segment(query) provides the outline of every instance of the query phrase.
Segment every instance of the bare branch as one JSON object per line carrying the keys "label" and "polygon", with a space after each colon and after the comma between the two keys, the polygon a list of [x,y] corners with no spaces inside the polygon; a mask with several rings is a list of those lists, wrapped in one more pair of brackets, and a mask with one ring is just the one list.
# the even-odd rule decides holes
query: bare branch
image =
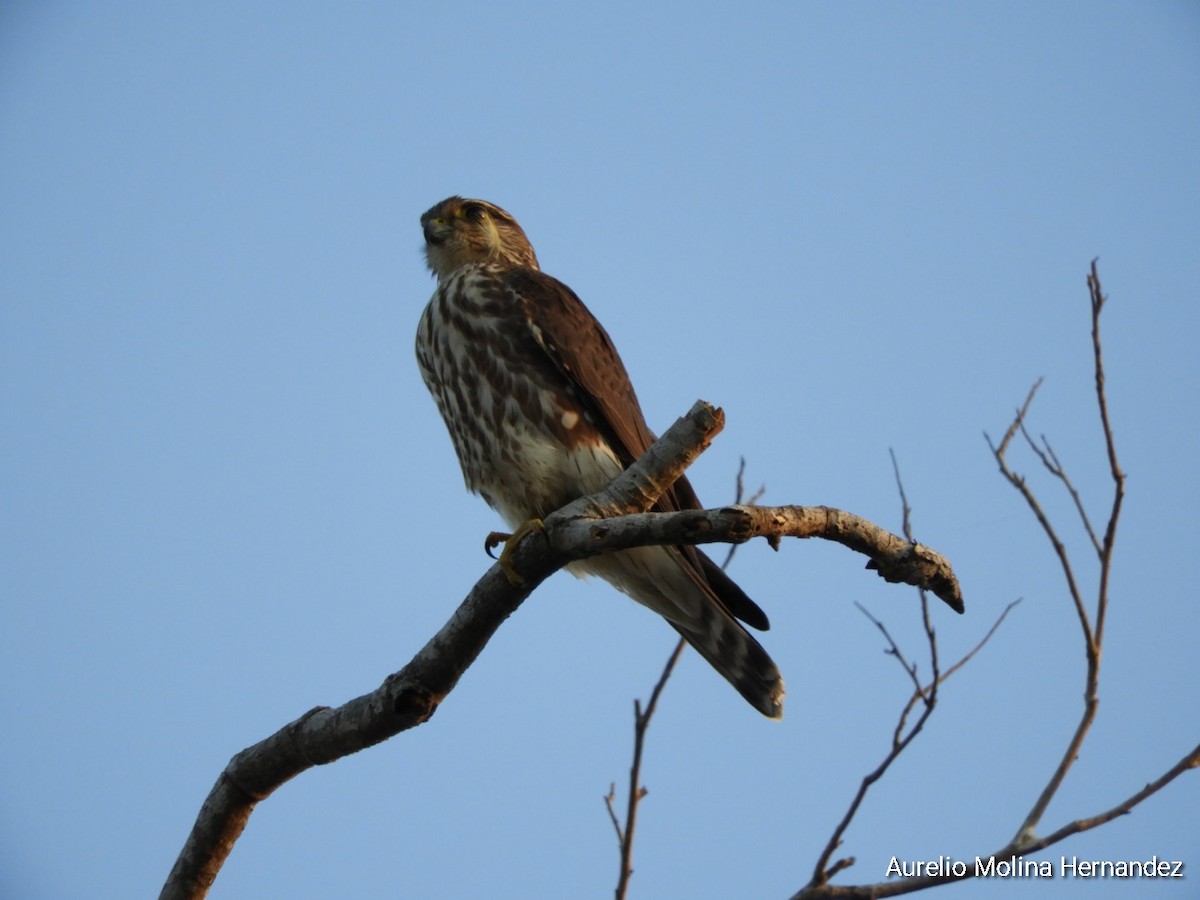
{"label": "bare branch", "polygon": [[[1058,557],[1083,634],[1087,664],[1087,672],[1084,709],[1075,730],[1054,772],[1022,823],[1012,842],[1017,845],[1028,843],[1050,802],[1057,792],[1074,762],[1095,718],[1098,707],[1098,679],[1100,647],[1093,630],[1089,614],[1077,582],[1066,548],[1025,479],[1014,474],[1009,467],[1003,449],[993,448],[993,452],[1004,475],[1023,497],[1042,527]],[[1028,408],[1028,401],[1006,435],[1006,441],[1018,427],[1023,428],[1023,417]]]}
{"label": "bare branch", "polygon": [[[901,713],[893,732],[890,750],[878,766],[863,778],[849,806],[817,860],[809,884],[805,890],[825,887],[836,874],[854,864],[854,857],[846,857],[830,863],[833,854],[842,843],[844,835],[856,815],[872,785],[879,780],[921,731],[936,707],[938,687],[943,678],[939,672],[938,649],[936,635],[929,614],[926,590],[920,590],[920,604],[923,626],[926,634],[933,679],[927,687],[921,686],[915,663],[909,663],[883,623],[872,615],[860,604],[855,604],[880,630],[890,645],[888,653],[896,658],[913,682],[914,691]],[[911,510],[905,492],[895,451],[890,452],[902,509],[902,526],[908,540],[912,543]],[[910,730],[905,733],[909,714],[918,701],[924,701],[924,709]]]}
{"label": "bare branch", "polygon": [[1095,259],[1091,262],[1091,270],[1087,280],[1090,295],[1092,319],[1092,340],[1097,403],[1102,426],[1113,485],[1113,498],[1103,541],[1096,621],[1097,642],[1102,642],[1107,616],[1109,578],[1117,528],[1125,491],[1125,475],[1118,462],[1114,436],[1108,409],[1100,332],[1100,316],[1107,299],[1103,294]]}
{"label": "bare branch", "polygon": [[[735,493],[733,501],[734,505],[744,504],[750,506],[755,505],[765,492],[765,485],[761,485],[749,498],[744,498],[744,476],[746,465],[745,456],[739,458],[739,466],[735,481]],[[728,569],[740,544],[731,544],[724,560],[721,564],[721,569]],[[778,549],[778,545],[772,545],[774,549]]]}
{"label": "bare branch", "polygon": [[[1101,653],[1108,603],[1108,589],[1116,531],[1124,494],[1124,476],[1117,461],[1114,439],[1108,412],[1102,354],[1099,317],[1106,299],[1102,292],[1094,259],[1087,281],[1090,294],[1092,321],[1092,343],[1098,408],[1114,487],[1113,500],[1099,557],[1099,575],[1094,629],[1077,586],[1064,548],[1048,524],[1030,489],[1022,483],[1020,489],[1050,537],[1064,569],[1083,632],[1087,662],[1083,713],[1059,764],[1017,833],[1012,843],[1022,845],[1034,839],[1036,828],[1050,803],[1078,756],[1079,750],[1095,718],[1099,703],[1098,690]],[[1008,467],[1001,461],[1002,471]]]}
{"label": "bare branch", "polygon": [[922,686],[917,676],[917,667],[915,663],[909,663],[884,624],[867,610],[862,604],[855,601],[855,606],[877,627],[889,644],[889,649],[885,653],[896,658],[899,663],[913,682],[915,694],[919,697],[925,697],[925,690]]}
{"label": "bare branch", "polygon": [[[975,646],[965,654],[955,663],[938,676],[937,686],[939,687],[950,677],[965,666],[991,639],[1012,609],[1022,601],[1018,599],[1009,603],[993,623],[989,629]],[[901,714],[897,724],[895,734],[901,733],[913,708],[936,686],[931,682],[913,693]]]}
{"label": "bare branch", "polygon": [[[620,872],[615,894],[616,900],[624,900],[628,890],[629,880],[633,873],[632,855],[638,809],[641,801],[648,793],[646,788],[641,785],[640,772],[644,751],[645,734],[656,709],[659,698],[670,676],[686,645],[684,640],[680,638],[667,661],[658,681],[651,693],[650,700],[643,712],[639,701],[634,701],[635,722],[634,737],[634,749],[631,767],[625,827],[620,842]],[[623,832],[618,824],[618,834]]]}
{"label": "bare branch", "polygon": [[[920,588],[920,606],[923,626],[927,640],[932,676],[927,691],[923,691],[918,681],[916,691],[902,712],[894,732],[894,745],[898,745],[899,738],[906,724],[908,715],[917,699],[924,700],[926,709],[913,731],[919,731],[925,720],[932,712],[937,702],[938,689],[942,681],[936,632],[929,613],[928,598],[925,590]],[[890,450],[898,489],[903,508],[903,529],[907,538],[912,541],[911,510],[907,500],[898,463],[894,451]]]}
{"label": "bare branch", "polygon": [[1102,554],[1102,548],[1080,496],[1045,435],[1040,436],[1042,447],[1031,437],[1022,422],[1021,431],[1029,447],[1039,458],[1049,473],[1063,483],[1072,499],[1086,531],[1098,556]]}
{"label": "bare branch", "polygon": [[[854,864],[854,857],[843,858],[830,865],[832,855],[842,843],[844,834],[857,813],[871,787],[882,778],[889,768],[921,731],[936,705],[936,680],[927,696],[924,710],[907,734],[901,735],[899,729],[894,733],[891,748],[876,768],[864,776],[846,812],[835,828],[829,840],[818,858],[809,883],[797,896],[808,896],[810,891],[823,888],[836,873]],[[883,626],[876,622],[892,644],[896,656],[908,670],[908,665]]]}
{"label": "bare branch", "polygon": [[[1195,747],[1162,775],[1109,810],[1068,823],[1045,837],[1037,837],[1036,828],[1077,757],[1097,712],[1101,651],[1109,596],[1108,591],[1116,532],[1123,501],[1125,476],[1118,463],[1106,396],[1098,316],[1105,304],[1094,260],[1087,280],[1091,296],[1092,336],[1097,401],[1113,485],[1113,499],[1103,538],[1099,543],[1099,582],[1097,590],[1094,628],[1064,547],[1025,479],[1011,470],[1006,456],[1013,438],[1019,430],[1052,475],[1067,484],[1094,548],[1098,543],[1079,497],[1046,438],[1041,439],[1045,452],[1030,438],[1024,423],[1040,379],[1035,383],[998,446],[988,440],[1003,476],[1018,490],[1042,527],[1057,554],[1081,625],[1087,661],[1083,713],[1056,769],[1013,839],[1005,847],[979,860],[1007,860],[1019,854],[1033,854],[1068,837],[1095,828],[1127,813],[1189,769],[1200,768],[1200,746]],[[963,866],[961,871],[857,886],[835,886],[814,881],[792,898],[879,898],[896,896],[975,876],[977,867]],[[978,646],[985,644],[1013,604],[1011,604]],[[963,661],[979,650],[977,646]],[[957,664],[943,678],[957,670]]]}
{"label": "bare branch", "polygon": [[604,800],[611,822],[615,830],[619,849],[624,840],[624,835],[618,818],[615,811],[614,805],[616,797],[615,790],[615,782],[611,782],[609,792],[605,795]]}
{"label": "bare branch", "polygon": [[1019,597],[1007,605],[978,643],[954,664],[941,674],[941,681],[944,682],[968,663],[991,639],[1006,618],[1009,612],[1022,602]]}
{"label": "bare branch", "polygon": [[894,448],[889,448],[889,454],[893,465],[893,469],[902,508],[902,532],[908,540],[912,541],[911,516],[911,508],[908,502]]}
{"label": "bare branch", "polygon": [[[744,491],[744,484],[743,480],[746,464],[745,456],[739,457],[739,465],[735,480],[734,504],[741,504]],[[721,564],[721,569],[727,569],[732,561],[737,550],[740,544],[730,544],[725,558]]]}
{"label": "bare branch", "polygon": [[1190,769],[1200,768],[1200,745],[1197,745],[1164,774],[1110,809],[1088,818],[1077,820],[1066,825],[1046,837],[1019,848],[1022,853],[1035,852],[1075,834],[1090,830],[1129,813],[1139,804],[1160,790],[1184,772]]}
{"label": "bare branch", "polygon": [[[204,898],[256,805],[286,781],[313,766],[328,763],[375,744],[428,720],[502,623],[544,579],[570,560],[553,549],[542,536],[534,532],[515,549],[514,562],[525,579],[519,587],[511,584],[497,563],[488,570],[439,632],[400,671],[388,677],[378,689],[334,709],[319,706],[265,740],[235,755],[217,780],[160,894],[160,898]],[[635,463],[596,498],[582,498],[571,506],[619,513],[648,508],[703,450],[723,426],[723,413],[700,401]]]}
{"label": "bare branch", "polygon": [[[1003,457],[1006,452],[1011,441],[1024,421],[1036,393],[1043,382],[1043,378],[1039,377],[1032,386],[1021,408],[1017,411],[1014,420],[1007,430],[999,446],[993,445],[989,436],[985,433],[985,437],[994,454],[999,457]],[[1003,465],[1001,469],[1005,473]]]}
{"label": "bare branch", "polygon": [[[546,518],[544,531],[532,531],[513,548],[511,563],[524,579],[519,586],[512,585],[497,563],[488,570],[439,632],[400,671],[388,677],[380,687],[337,708],[317,707],[270,737],[233,757],[214,785],[162,891],[161,898],[203,898],[257,803],[286,781],[313,766],[328,763],[378,743],[428,720],[503,622],[545,578],[570,561],[606,550],[652,543],[686,544],[723,539],[744,540],[759,534],[800,534],[837,540],[872,557],[872,563],[888,581],[936,582],[957,598],[957,583],[948,564],[927,548],[910,544],[862,519],[835,510],[786,507],[771,509],[748,508],[655,516],[643,520],[649,534],[640,539],[628,527],[625,514],[649,508],[723,428],[723,413],[700,401],[636,462],[600,493],[577,500]],[[578,531],[579,544],[564,539],[565,533]],[[595,520],[606,516],[619,516],[610,523]]]}
{"label": "bare branch", "polygon": [[544,529],[552,545],[561,553],[575,557],[651,544],[701,544],[717,542],[743,543],[754,538],[818,538],[833,541],[869,557],[867,568],[878,572],[886,581],[928,588],[959,613],[963,611],[961,589],[950,565],[941,555],[924,545],[913,543],[851,513],[827,507],[781,506],[738,506],[667,513],[640,513],[599,520],[573,513],[572,506],[546,517]]}
{"label": "bare branch", "polygon": [[[1016,855],[1030,855],[1060,842],[1070,836],[1091,830],[1130,812],[1141,803],[1161,790],[1189,769],[1200,768],[1200,744],[1186,754],[1161,776],[1110,809],[1089,818],[1076,820],[1045,837],[1023,844],[1011,842],[995,852],[977,857],[984,863],[993,860],[1007,860]],[[975,865],[966,866],[964,874],[931,875],[862,885],[811,884],[792,896],[792,900],[872,900],[903,895],[975,877]]]}
{"label": "bare branch", "polygon": [[1028,486],[1024,477],[1012,471],[1008,464],[1006,454],[1011,439],[1023,426],[1024,419],[1041,380],[1037,380],[1029,393],[1025,403],[1008,429],[999,447],[992,444],[990,438],[986,438],[1003,475],[1023,497],[1047,536],[1057,556],[1068,586],[1068,590],[1084,633],[1089,665],[1093,664],[1098,653],[1088,613],[1064,544],[1032,491]]}

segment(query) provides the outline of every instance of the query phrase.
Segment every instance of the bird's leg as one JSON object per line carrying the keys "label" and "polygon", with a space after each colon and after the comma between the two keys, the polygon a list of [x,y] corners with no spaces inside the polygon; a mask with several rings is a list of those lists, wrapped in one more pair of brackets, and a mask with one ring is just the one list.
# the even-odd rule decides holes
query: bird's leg
{"label": "bird's leg", "polygon": [[524,583],[524,579],[515,569],[512,562],[512,556],[513,552],[522,539],[529,534],[543,531],[543,521],[538,518],[531,518],[522,523],[513,533],[495,532],[489,533],[485,540],[485,551],[494,558],[491,550],[503,543],[505,548],[501,551],[498,561],[509,583],[514,586],[518,586]]}

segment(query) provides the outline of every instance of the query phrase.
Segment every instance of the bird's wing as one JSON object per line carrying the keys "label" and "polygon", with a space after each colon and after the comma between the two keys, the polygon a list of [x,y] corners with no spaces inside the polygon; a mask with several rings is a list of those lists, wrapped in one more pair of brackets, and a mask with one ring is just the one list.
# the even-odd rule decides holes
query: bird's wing
{"label": "bird's wing", "polygon": [[[505,284],[522,308],[534,338],[556,368],[572,386],[576,398],[626,467],[636,461],[657,439],[647,425],[629,375],[609,335],[572,289],[542,271],[515,267],[505,274]],[[762,631],[770,627],[767,615],[710,559],[695,547],[682,545],[681,550],[694,577],[705,584],[735,617]],[[657,512],[703,508],[686,477],[682,475],[654,507]]]}
{"label": "bird's wing", "polygon": [[[655,435],[649,430],[629,376],[609,335],[574,292],[553,277],[532,269],[516,268],[506,274],[506,283],[520,304],[535,340],[558,371],[572,385],[574,397],[591,416],[593,425],[601,432],[627,467],[641,456],[655,440]],[[684,508],[673,497],[669,509]],[[695,494],[687,490],[691,500],[695,500]]]}

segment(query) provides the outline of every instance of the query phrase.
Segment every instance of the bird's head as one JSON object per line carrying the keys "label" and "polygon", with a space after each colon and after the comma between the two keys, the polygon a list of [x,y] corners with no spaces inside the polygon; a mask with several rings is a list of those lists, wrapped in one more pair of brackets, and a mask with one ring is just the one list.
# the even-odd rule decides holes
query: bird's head
{"label": "bird's head", "polygon": [[501,208],[484,201],[453,196],[433,206],[421,216],[427,263],[431,271],[442,280],[461,267],[473,263],[498,262],[538,269],[536,255],[524,232],[514,218]]}

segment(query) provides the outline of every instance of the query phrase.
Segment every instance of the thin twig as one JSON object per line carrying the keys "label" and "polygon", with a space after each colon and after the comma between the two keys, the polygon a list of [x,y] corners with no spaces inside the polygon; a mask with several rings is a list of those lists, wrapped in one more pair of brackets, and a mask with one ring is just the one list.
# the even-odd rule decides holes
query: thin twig
{"label": "thin twig", "polygon": [[1006,453],[1011,439],[1022,427],[1031,402],[1042,380],[1039,378],[1032,387],[1023,406],[1017,414],[998,447],[992,444],[990,437],[985,436],[1003,475],[1023,497],[1039,523],[1055,551],[1068,586],[1069,592],[1081,626],[1085,634],[1085,642],[1090,663],[1097,652],[1089,616],[1064,544],[1023,476],[1012,471],[1008,464]]}
{"label": "thin twig", "polygon": [[992,445],[990,437],[985,431],[985,437],[994,454],[1001,457],[1006,453],[1008,446],[1023,422],[1027,414],[1036,393],[1043,382],[1043,378],[1039,377],[1032,386],[1022,406],[1017,412],[1013,421],[1007,430],[999,446]]}
{"label": "thin twig", "polygon": [[1076,582],[1065,548],[1047,519],[1032,491],[1022,480],[1018,483],[1012,478],[1002,454],[996,454],[1002,469],[1024,497],[1050,539],[1060,560],[1083,633],[1087,663],[1083,711],[1074,733],[1055,771],[1017,832],[1014,842],[1019,845],[1031,840],[1044,813],[1071,768],[1094,721],[1098,707],[1098,687],[1103,635],[1108,603],[1108,586],[1117,525],[1124,495],[1124,475],[1118,464],[1106,396],[1099,317],[1105,302],[1094,260],[1087,281],[1090,294],[1092,321],[1092,342],[1097,402],[1114,488],[1113,501],[1099,554],[1099,579],[1094,626]]}
{"label": "thin twig", "polygon": [[1125,475],[1118,462],[1114,435],[1108,409],[1100,332],[1100,315],[1107,300],[1102,291],[1096,264],[1097,260],[1093,259],[1088,279],[1092,316],[1092,337],[1097,401],[1114,488],[1112,504],[1103,542],[1096,620],[1097,643],[1101,642],[1107,617],[1109,579],[1118,523],[1125,492]]}
{"label": "thin twig", "polygon": [[[680,638],[669,658],[651,694],[650,699],[643,712],[640,701],[634,700],[635,725],[633,757],[630,772],[625,826],[620,844],[620,872],[615,894],[616,900],[624,900],[627,893],[629,880],[633,873],[632,856],[638,810],[641,800],[647,795],[647,789],[641,785],[640,772],[643,758],[645,735],[655,711],[660,696],[686,644],[684,640]],[[622,830],[618,824],[618,834]]]}
{"label": "thin twig", "polygon": [[1138,805],[1160,790],[1184,772],[1190,769],[1200,768],[1200,745],[1197,745],[1161,776],[1110,809],[1096,815],[1071,822],[1045,837],[1037,840],[1026,852],[1035,852],[1075,834],[1090,830],[1129,813]]}
{"label": "thin twig", "polygon": [[1040,435],[1041,447],[1033,440],[1022,423],[1021,430],[1030,448],[1040,459],[1048,472],[1063,483],[1073,501],[1085,529],[1098,556],[1102,554],[1102,548],[1079,494],[1045,435]]}
{"label": "thin twig", "polygon": [[[1097,539],[1061,463],[1043,436],[1044,454],[1028,435],[1024,423],[1041,378],[1033,386],[998,446],[987,439],[1002,473],[1026,501],[1058,555],[1081,626],[1087,659],[1083,714],[1057,768],[1010,843],[984,859],[1006,860],[1017,854],[1033,854],[1068,837],[1100,826],[1128,813],[1187,770],[1200,768],[1200,746],[1196,746],[1162,775],[1111,808],[1092,817],[1074,820],[1044,837],[1038,837],[1035,829],[1075,760],[1096,715],[1101,654],[1109,596],[1108,591],[1117,527],[1124,496],[1125,476],[1118,463],[1106,396],[1099,326],[1099,317],[1105,303],[1094,261],[1087,281],[1091,296],[1092,336],[1097,401],[1113,485],[1113,499],[1103,538],[1099,543],[1099,583],[1097,589],[1094,626],[1080,594],[1066,551],[1025,479],[1011,470],[1006,455],[1014,436],[1020,430],[1048,470],[1068,486],[1094,547]],[[872,900],[896,896],[972,877],[975,867],[964,867],[959,874],[931,875],[856,886],[832,886],[815,880],[793,896],[793,900],[828,898]],[[989,639],[1014,604],[1009,605],[980,644],[940,678],[949,677]],[[915,695],[909,708],[919,700]]]}
{"label": "thin twig", "polygon": [[911,524],[911,508],[908,502],[894,448],[889,448],[889,454],[892,462],[895,479],[902,507],[902,532],[912,542],[913,538]]}
{"label": "thin twig", "polygon": [[611,822],[615,830],[619,848],[624,843],[624,837],[622,829],[614,808],[615,798],[615,782],[611,782],[609,791],[604,798]]}
{"label": "thin twig", "polygon": [[[965,666],[991,639],[1012,609],[1022,601],[1018,598],[1007,605],[978,643],[955,663],[939,675],[939,686],[944,683],[954,674]],[[912,710],[925,696],[931,689],[933,685],[926,685],[918,691],[914,691],[901,715],[896,728],[897,735],[902,731]]]}
{"label": "thin twig", "polygon": [[913,683],[915,693],[919,696],[925,696],[925,692],[917,675],[917,667],[915,663],[909,663],[883,623],[873,615],[860,603],[855,600],[855,606],[878,628],[890,645],[889,649],[885,651],[886,654],[895,657]]}
{"label": "thin twig", "polygon": [[[655,711],[660,697],[686,645],[686,641],[681,638],[670,655],[643,711],[638,700],[634,702],[635,721],[634,750],[631,766],[625,826],[623,830],[613,810],[614,787],[610,787],[610,791],[605,800],[610,816],[617,833],[620,850],[620,872],[615,894],[616,900],[624,900],[627,894],[629,881],[633,873],[632,856],[638,807],[648,791],[641,783],[640,772],[643,756],[645,735]],[[746,464],[743,456],[740,461],[735,483],[735,504],[741,504],[744,490],[743,478]],[[721,567],[725,570],[731,561],[738,545],[733,543]],[[761,486],[749,502],[753,503],[764,492]]]}
{"label": "thin twig", "polygon": [[[846,857],[830,862],[834,853],[842,843],[844,834],[857,813],[872,785],[882,778],[889,768],[921,731],[936,707],[938,685],[942,679],[939,669],[936,635],[930,616],[926,592],[920,589],[921,614],[929,650],[932,678],[928,687],[923,688],[917,676],[916,664],[908,662],[883,623],[870,614],[861,604],[856,604],[863,613],[876,624],[890,645],[889,653],[896,657],[914,683],[914,696],[924,700],[924,710],[906,734],[904,730],[913,701],[906,705],[893,732],[891,748],[877,767],[863,778],[845,814],[834,830],[816,862],[808,888],[814,888],[824,885],[838,873],[854,864],[854,857]],[[908,503],[895,453],[890,451],[902,508],[902,522],[905,535],[912,543],[911,509]]]}
{"label": "thin twig", "polygon": [[[932,678],[927,688],[923,689],[918,682],[916,691],[900,715],[893,737],[894,742],[898,740],[906,724],[908,715],[917,700],[924,700],[928,706],[936,705],[937,690],[943,680],[938,672],[939,662],[936,635],[929,613],[928,600],[925,590],[919,590],[923,626],[928,641],[932,673]],[[889,448],[897,487],[902,505],[902,528],[905,535],[910,541],[914,541],[911,524],[911,508],[908,502],[897,458],[893,448]],[[915,676],[916,669],[914,664],[913,671]]]}
{"label": "thin twig", "polygon": [[[739,465],[735,480],[735,494],[734,505],[741,504],[744,491],[744,483],[743,479],[746,466],[746,461],[744,455],[739,458]],[[725,558],[721,565],[721,569],[727,569],[732,561],[737,549],[739,545],[735,544],[730,544]]]}
{"label": "thin twig", "polygon": [[[744,492],[744,476],[746,465],[745,456],[739,458],[739,466],[735,481],[735,494],[734,505],[742,505],[753,506],[765,494],[765,485],[761,485],[749,498],[743,500]],[[724,560],[721,564],[721,569],[728,569],[739,546],[738,544],[731,544]]]}
{"label": "thin twig", "polygon": [[833,854],[842,843],[844,834],[858,811],[872,785],[881,779],[891,765],[921,731],[935,707],[931,696],[921,715],[908,733],[898,740],[894,739],[890,750],[879,765],[863,778],[845,814],[834,830],[829,840],[819,856],[808,887],[824,885],[839,871],[853,865],[854,857],[848,857],[838,860],[831,865],[830,860]]}
{"label": "thin twig", "polygon": [[[1024,844],[1009,843],[999,850],[979,857],[985,863],[990,860],[1007,860],[1018,854],[1030,855],[1060,842],[1068,837],[1094,829],[1130,812],[1141,803],[1160,791],[1186,771],[1200,767],[1200,744],[1186,754],[1162,775],[1115,806],[1097,815],[1071,822],[1051,834]],[[841,900],[874,900],[903,895],[974,877],[975,865],[964,868],[964,874],[931,875],[862,885],[809,885],[794,894],[791,900],[815,900],[827,898]]]}

